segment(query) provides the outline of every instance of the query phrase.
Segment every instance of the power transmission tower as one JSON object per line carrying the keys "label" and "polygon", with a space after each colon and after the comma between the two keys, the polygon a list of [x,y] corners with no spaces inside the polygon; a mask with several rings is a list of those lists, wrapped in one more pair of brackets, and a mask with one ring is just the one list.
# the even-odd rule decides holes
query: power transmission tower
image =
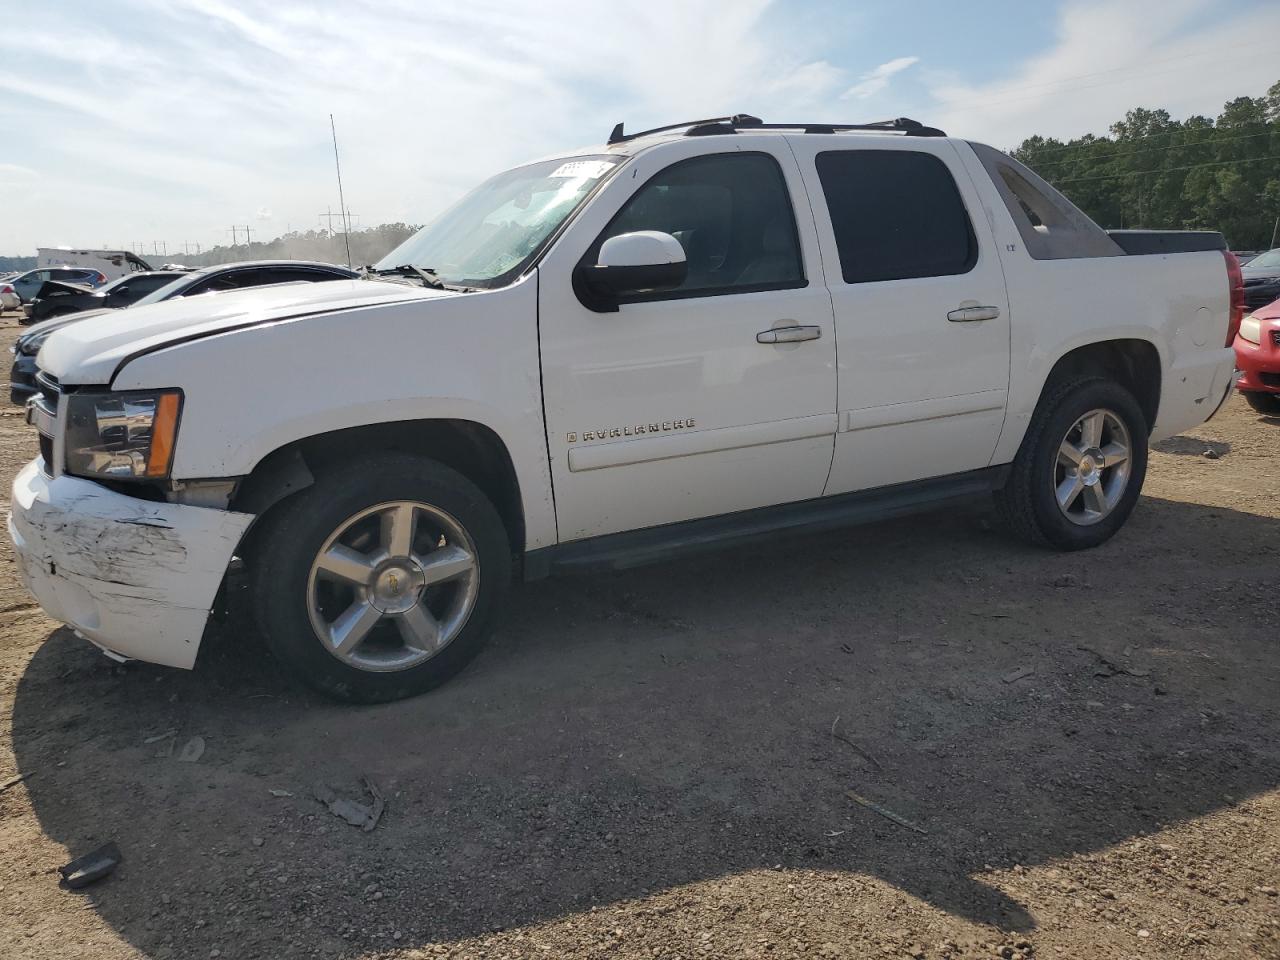
{"label": "power transmission tower", "polygon": [[[317,215],[320,220],[327,221],[327,229],[330,237],[334,236],[333,224],[333,220],[336,216],[341,223],[343,220],[343,213],[334,213],[330,207],[325,211]],[[346,212],[346,220],[348,224],[354,219],[358,219],[359,215],[352,214],[348,209]]]}

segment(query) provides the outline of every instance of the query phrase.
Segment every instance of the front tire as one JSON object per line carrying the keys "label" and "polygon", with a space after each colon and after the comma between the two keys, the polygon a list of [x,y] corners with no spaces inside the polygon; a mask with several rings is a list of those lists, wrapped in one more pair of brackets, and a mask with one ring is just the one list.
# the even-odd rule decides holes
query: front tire
{"label": "front tire", "polygon": [[1078,550],[1097,546],[1111,538],[1126,522],[1138,499],[1145,476],[1149,428],[1142,411],[1132,394],[1111,380],[1084,377],[1059,384],[1040,402],[1011,470],[1006,486],[997,496],[998,505],[1014,533],[1029,541],[1063,550]]}
{"label": "front tire", "polygon": [[312,486],[284,501],[263,519],[250,558],[250,596],[260,626],[274,655],[309,685],[338,700],[368,703],[389,701],[420,694],[446,681],[469,663],[487,640],[491,621],[507,590],[511,571],[511,548],[499,514],[482,492],[464,476],[437,461],[390,454],[320,474]]}
{"label": "front tire", "polygon": [[1241,391],[1246,401],[1253,410],[1260,414],[1270,416],[1280,416],[1280,394],[1265,393],[1254,391]]}

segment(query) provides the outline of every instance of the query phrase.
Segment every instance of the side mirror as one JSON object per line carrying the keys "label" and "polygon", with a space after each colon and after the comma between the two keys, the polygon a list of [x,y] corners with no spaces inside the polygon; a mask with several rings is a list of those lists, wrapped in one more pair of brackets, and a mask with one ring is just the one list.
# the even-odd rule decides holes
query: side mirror
{"label": "side mirror", "polygon": [[588,296],[583,300],[592,310],[617,310],[617,298],[636,294],[671,290],[679,287],[687,277],[688,268],[684,248],[674,236],[658,231],[638,231],[609,238],[601,246],[596,266],[582,265],[578,271],[584,291]]}

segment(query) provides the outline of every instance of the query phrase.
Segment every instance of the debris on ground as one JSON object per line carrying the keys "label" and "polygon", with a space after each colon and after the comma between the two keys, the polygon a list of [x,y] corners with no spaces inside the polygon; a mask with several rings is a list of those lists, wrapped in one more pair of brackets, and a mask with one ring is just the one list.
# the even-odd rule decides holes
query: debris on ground
{"label": "debris on ground", "polygon": [[830,733],[833,738],[845,743],[849,746],[861,757],[869,762],[877,768],[881,768],[879,761],[870,753],[851,739],[838,730],[838,726],[840,719],[840,715],[837,715],[833,722]]}
{"label": "debris on ground", "polygon": [[1003,675],[1001,679],[1005,684],[1010,684],[1030,676],[1036,673],[1034,667],[1028,666],[1021,666],[1010,672]]}
{"label": "debris on ground", "polygon": [[5,781],[0,784],[0,793],[4,792],[28,778],[32,774],[28,773],[22,773]]}
{"label": "debris on ground", "polygon": [[864,797],[851,790],[847,790],[846,795],[855,802],[890,821],[920,834],[927,835],[927,831],[881,805]]}
{"label": "debris on ground", "polygon": [[363,777],[362,781],[365,789],[372,798],[372,803],[363,803],[340,797],[328,784],[320,783],[314,787],[314,797],[326,806],[331,813],[353,826],[358,826],[365,832],[369,832],[376,828],[385,808],[385,800],[377,786],[369,777]]}
{"label": "debris on ground", "polygon": [[65,884],[72,889],[79,889],[107,876],[118,866],[123,858],[115,842],[109,842],[96,849],[58,868]]}
{"label": "debris on ground", "polygon": [[1078,644],[1077,649],[1091,654],[1099,660],[1101,666],[1093,675],[1099,677],[1109,677],[1117,675],[1126,675],[1138,678],[1144,678],[1150,676],[1150,670],[1139,668],[1128,668],[1114,661],[1096,649]]}
{"label": "debris on ground", "polygon": [[294,794],[286,790],[273,788],[268,791],[272,797],[279,798],[284,798],[293,797]]}
{"label": "debris on ground", "polygon": [[173,728],[158,734],[150,736],[144,739],[144,744],[149,745],[171,738],[176,737],[177,729]]}
{"label": "debris on ground", "polygon": [[201,757],[205,749],[205,742],[203,738],[199,736],[194,736],[186,742],[176,758],[180,762],[197,762]]}

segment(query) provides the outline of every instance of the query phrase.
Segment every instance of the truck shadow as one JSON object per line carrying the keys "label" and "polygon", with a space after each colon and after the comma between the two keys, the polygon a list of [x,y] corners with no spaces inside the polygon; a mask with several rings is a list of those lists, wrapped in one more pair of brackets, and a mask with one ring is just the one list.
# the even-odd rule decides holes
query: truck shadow
{"label": "truck shadow", "polygon": [[[1034,930],[1035,914],[984,878],[987,867],[1032,866],[1107,847],[1213,811],[1280,784],[1280,692],[1277,688],[1277,615],[1263,585],[1273,582],[1280,520],[1197,505],[1146,498],[1123,535],[1099,551],[1062,555],[1023,548],[990,527],[983,513],[910,519],[640,569],[519,587],[492,647],[448,687],[408,703],[359,708],[332,706],[291,684],[256,644],[224,628],[192,675],[135,665],[121,672],[63,630],[51,635],[21,678],[14,708],[14,749],[42,829],[74,854],[115,839],[126,859],[116,875],[85,892],[101,916],[145,954],[181,956],[199,918],[209,942],[282,955],[357,953],[452,940],[557,917],[705,879],[776,867],[850,872],[881,879],[956,916],[1010,930]],[[317,780],[356,798],[364,775],[378,784],[389,805],[377,830],[366,834],[334,818],[311,795]],[[180,763],[149,737],[174,729],[177,745],[198,734],[207,746],[197,763]],[[848,799],[850,789],[926,832],[918,833]]]}

